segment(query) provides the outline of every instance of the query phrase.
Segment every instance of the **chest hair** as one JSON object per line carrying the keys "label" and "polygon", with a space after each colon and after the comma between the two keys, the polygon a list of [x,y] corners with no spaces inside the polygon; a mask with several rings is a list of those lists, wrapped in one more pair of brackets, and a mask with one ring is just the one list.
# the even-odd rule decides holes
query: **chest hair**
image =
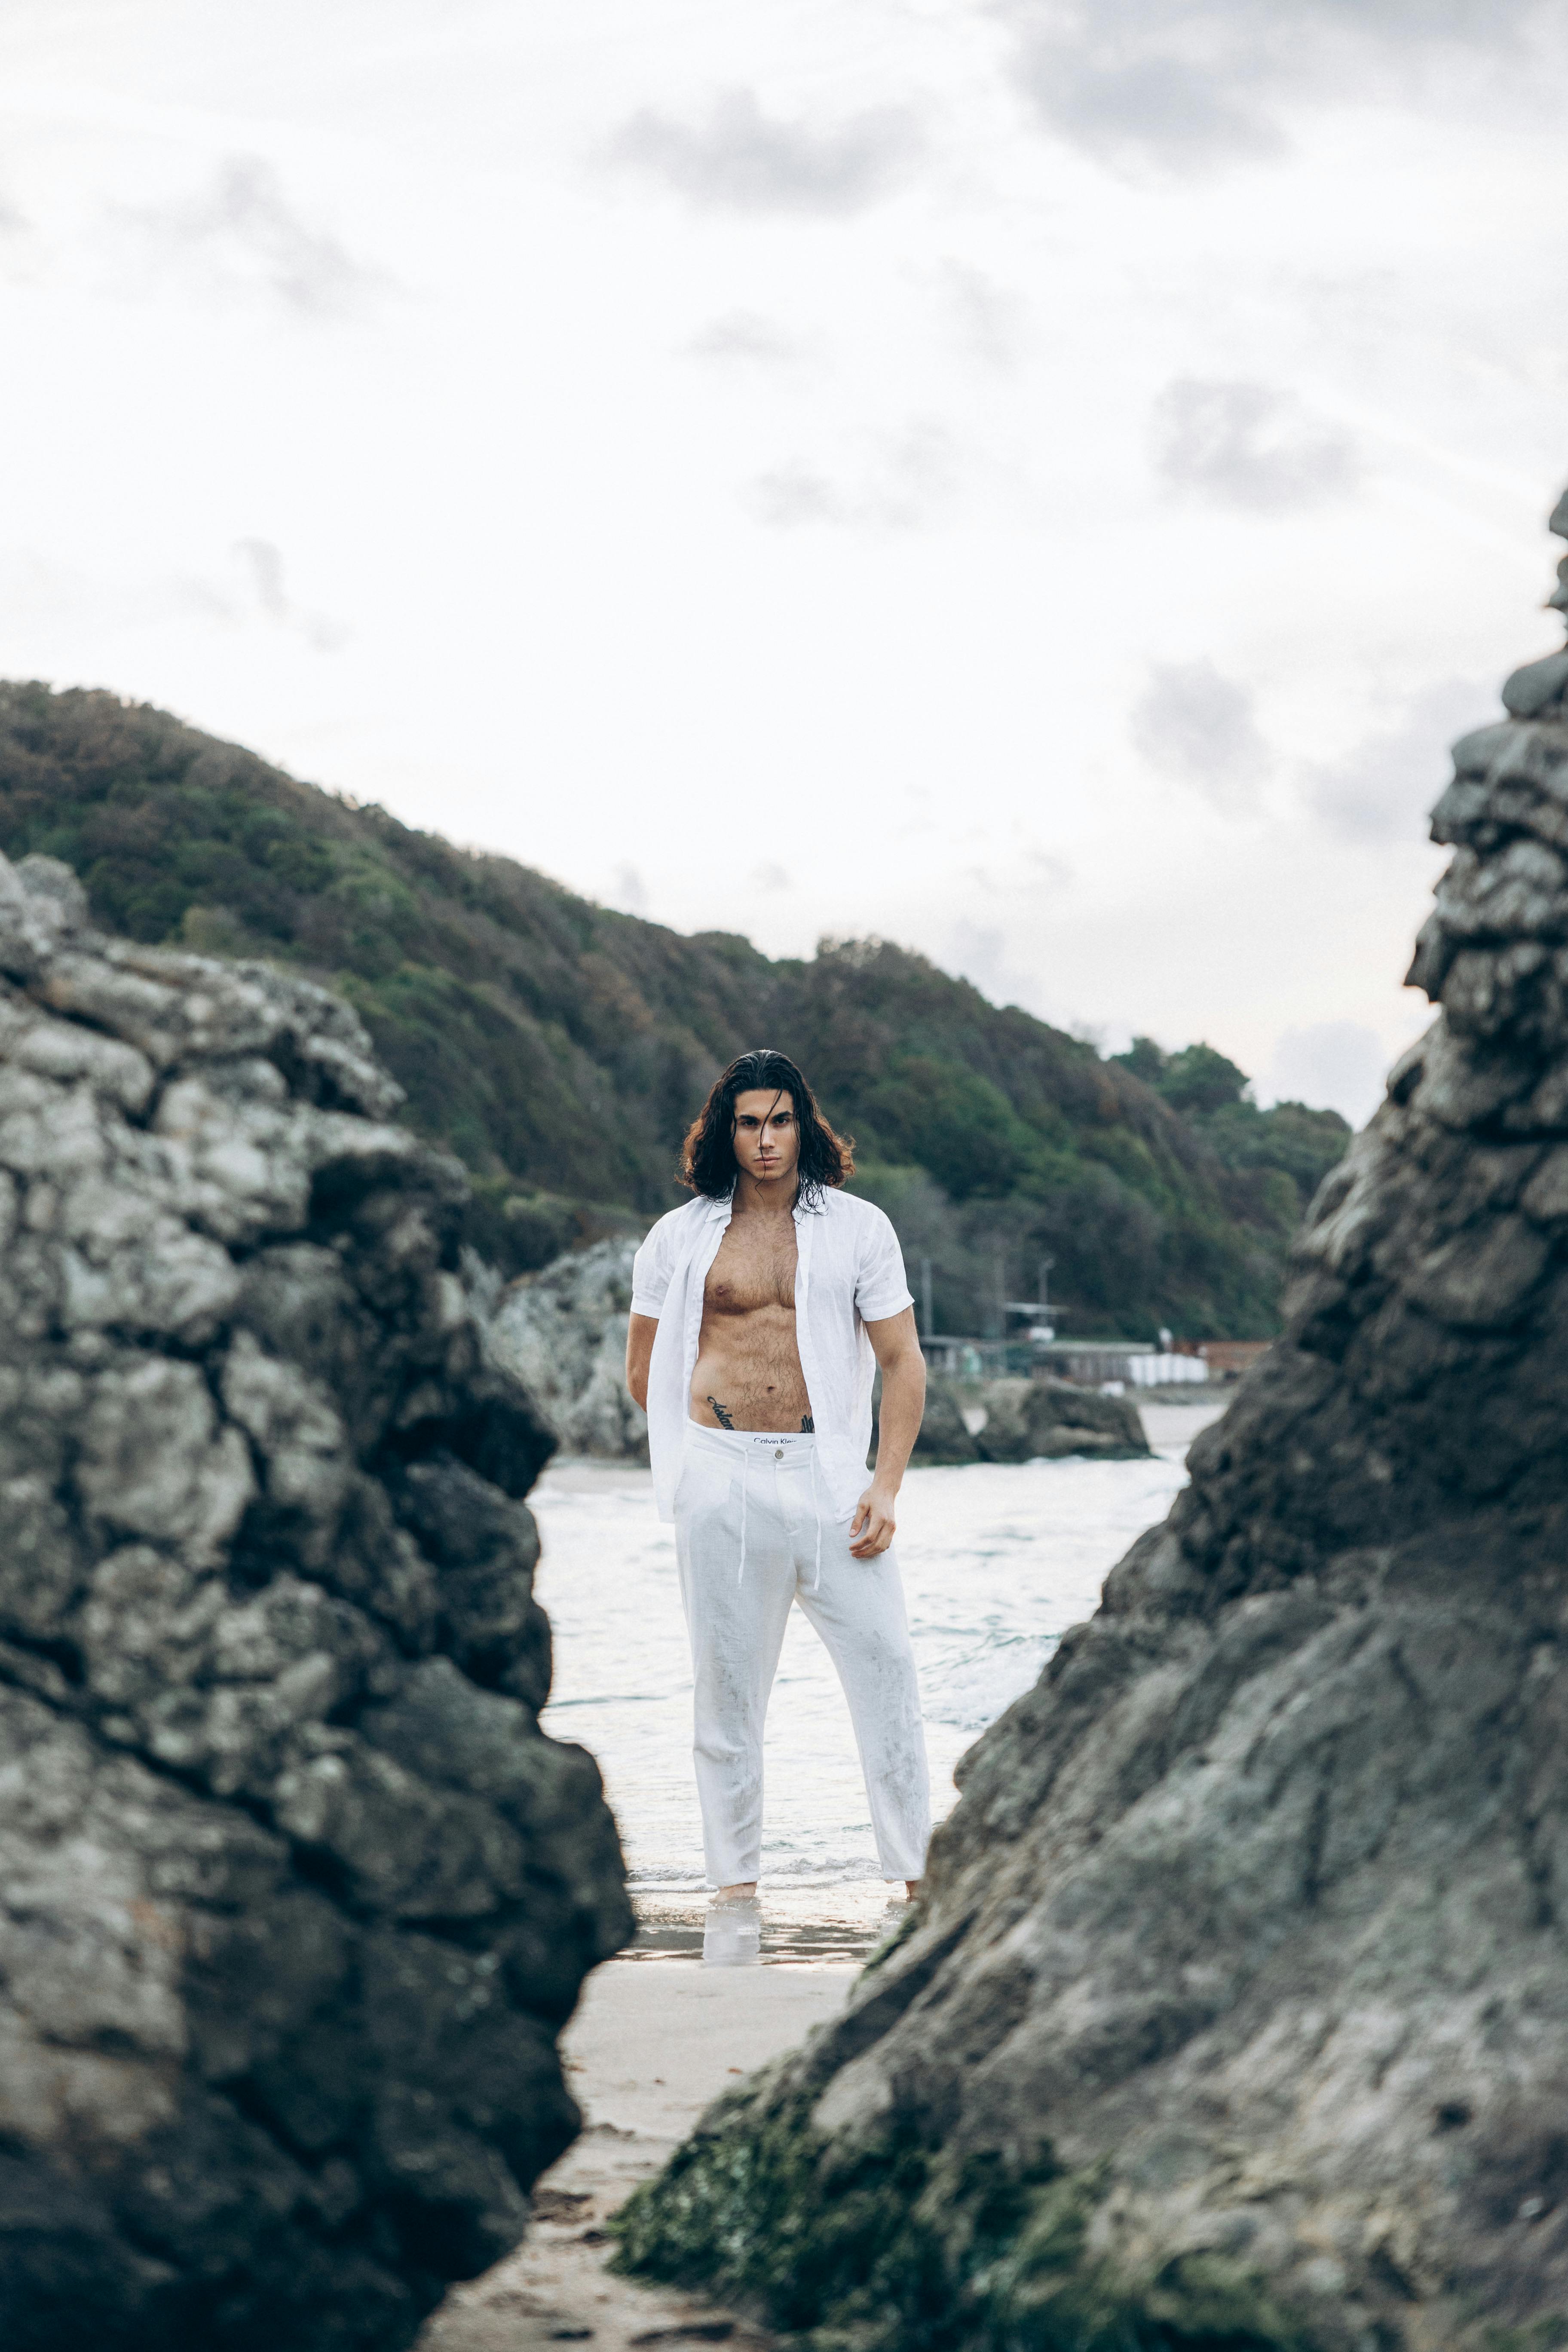
{"label": "chest hair", "polygon": [[704,1305],[714,1313],[743,1315],[769,1307],[794,1311],[797,1253],[794,1221],[781,1221],[782,1230],[770,1219],[748,1218],[731,1222],[705,1282]]}

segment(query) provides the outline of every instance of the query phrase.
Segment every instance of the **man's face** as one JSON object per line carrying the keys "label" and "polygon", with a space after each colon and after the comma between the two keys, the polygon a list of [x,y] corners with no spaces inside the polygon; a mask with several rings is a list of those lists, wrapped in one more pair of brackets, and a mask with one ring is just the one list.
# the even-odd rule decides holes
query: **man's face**
{"label": "man's face", "polygon": [[799,1133],[792,1096],[771,1089],[753,1089],[740,1093],[734,1100],[733,1147],[739,1168],[759,1182],[793,1184],[799,1158]]}

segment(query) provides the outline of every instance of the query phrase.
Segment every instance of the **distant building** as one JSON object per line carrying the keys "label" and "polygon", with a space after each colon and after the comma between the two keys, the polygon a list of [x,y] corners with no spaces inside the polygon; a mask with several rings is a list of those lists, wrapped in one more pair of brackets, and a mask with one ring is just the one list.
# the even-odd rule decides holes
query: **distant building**
{"label": "distant building", "polygon": [[1269,1341],[1174,1341],[1169,1349],[1133,1341],[1041,1341],[1032,1334],[1004,1340],[931,1334],[921,1341],[929,1367],[962,1380],[978,1381],[1005,1375],[1044,1375],[1097,1388],[1114,1383],[1139,1390],[1190,1384],[1234,1384],[1268,1348]]}
{"label": "distant building", "polygon": [[1058,1378],[1097,1388],[1111,1381],[1140,1389],[1204,1382],[1209,1376],[1205,1363],[1197,1357],[1129,1342],[1058,1342],[1040,1352],[1040,1369]]}

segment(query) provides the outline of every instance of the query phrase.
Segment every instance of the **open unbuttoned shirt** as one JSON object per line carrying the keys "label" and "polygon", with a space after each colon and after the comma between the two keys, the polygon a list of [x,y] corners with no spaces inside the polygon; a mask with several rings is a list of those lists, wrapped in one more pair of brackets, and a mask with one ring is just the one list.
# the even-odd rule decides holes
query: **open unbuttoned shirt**
{"label": "open unbuttoned shirt", "polygon": [[[898,1238],[886,1214],[867,1201],[826,1189],[813,1205],[795,1207],[797,1255],[795,1296],[797,1347],[813,1422],[819,1475],[837,1517],[848,1518],[866,1486],[875,1360],[865,1324],[894,1316],[912,1305]],[[699,1197],[660,1218],[636,1254],[631,1312],[658,1320],[651,1358],[647,1393],[650,1457],[660,1518],[673,1520],[693,1371],[699,1351],[705,1280],[731,1217],[732,1201]]]}

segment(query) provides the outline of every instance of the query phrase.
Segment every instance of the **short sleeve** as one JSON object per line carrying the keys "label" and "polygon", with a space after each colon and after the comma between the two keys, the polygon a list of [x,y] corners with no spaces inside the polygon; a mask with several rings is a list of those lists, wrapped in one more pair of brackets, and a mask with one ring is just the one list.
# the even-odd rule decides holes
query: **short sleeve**
{"label": "short sleeve", "polygon": [[668,1216],[657,1221],[634,1255],[631,1313],[656,1318],[660,1316],[673,1272],[675,1244]]}
{"label": "short sleeve", "polygon": [[866,1220],[858,1256],[855,1304],[863,1322],[879,1321],[899,1314],[914,1303],[907,1284],[901,1250],[895,1231],[886,1215],[879,1211]]}

